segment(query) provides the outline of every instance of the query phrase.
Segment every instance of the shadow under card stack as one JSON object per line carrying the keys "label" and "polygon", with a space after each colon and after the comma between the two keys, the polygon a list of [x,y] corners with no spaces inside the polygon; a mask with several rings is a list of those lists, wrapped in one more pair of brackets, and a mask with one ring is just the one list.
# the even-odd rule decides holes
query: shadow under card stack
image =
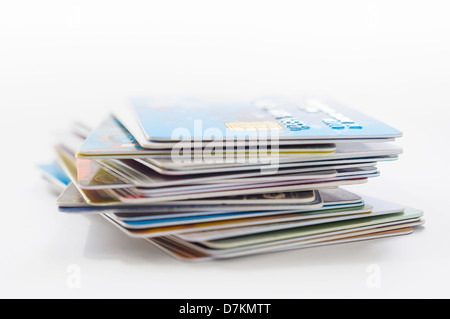
{"label": "shadow under card stack", "polygon": [[249,103],[223,104],[192,100],[163,100],[140,98],[132,99],[130,105],[117,108],[93,130],[78,124],[56,147],[57,163],[41,166],[47,181],[63,190],[57,201],[60,211],[71,214],[99,214],[129,236],[143,239],[181,260],[192,261],[219,259],[396,236],[412,233],[414,227],[423,224],[422,211],[370,197],[362,197],[339,186],[363,184],[370,178],[378,176],[377,162],[396,160],[402,150],[393,143],[402,133],[381,122],[332,101],[312,99],[297,100],[265,99]]}

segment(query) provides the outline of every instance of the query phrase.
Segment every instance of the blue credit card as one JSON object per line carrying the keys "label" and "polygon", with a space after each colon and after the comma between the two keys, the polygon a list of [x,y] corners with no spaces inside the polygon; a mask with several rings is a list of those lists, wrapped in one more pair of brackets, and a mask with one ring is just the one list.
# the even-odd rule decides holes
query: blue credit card
{"label": "blue credit card", "polygon": [[225,139],[240,138],[255,138],[263,131],[277,134],[279,139],[335,139],[358,138],[394,138],[403,135],[400,131],[390,126],[345,106],[329,100],[306,99],[296,102],[277,99],[271,99],[261,100],[249,103],[218,104],[189,100],[167,102],[148,98],[136,98],[131,100],[132,108],[147,140],[164,141],[171,141],[183,139],[200,140],[206,140],[212,137],[217,140],[221,137]]}
{"label": "blue credit card", "polygon": [[[170,157],[172,150],[154,149],[147,149],[142,147],[135,138],[118,119],[111,115],[109,116],[85,138],[78,150],[77,157],[88,156],[106,156],[113,155],[125,157],[128,155],[135,157],[144,157],[148,156],[157,157]],[[320,145],[281,145],[279,148],[280,152],[295,154],[306,153],[330,153],[335,150],[335,144],[323,143]]]}
{"label": "blue credit card", "polygon": [[279,216],[295,215],[299,218],[305,219],[314,218],[319,218],[327,214],[346,215],[356,212],[364,208],[364,202],[357,203],[336,205],[327,205],[323,206],[319,209],[308,211],[291,210],[283,211],[269,211],[243,212],[220,214],[215,214],[195,216],[142,220],[134,220],[114,219],[127,228],[146,229],[144,228],[160,227],[174,225],[179,225],[203,222],[209,222],[221,220],[240,219],[269,216],[275,218]]}
{"label": "blue credit card", "polygon": [[78,151],[78,155],[82,154],[86,155],[95,154],[100,154],[103,152],[114,152],[118,154],[135,154],[141,152],[145,154],[146,152],[138,143],[131,133],[118,121],[113,116],[108,116],[96,129],[91,132],[83,142]]}
{"label": "blue credit card", "polygon": [[71,182],[71,180],[56,162],[55,162],[48,164],[44,164],[38,165],[39,169],[41,169],[44,173],[46,175],[51,177],[62,184],[66,186]]}

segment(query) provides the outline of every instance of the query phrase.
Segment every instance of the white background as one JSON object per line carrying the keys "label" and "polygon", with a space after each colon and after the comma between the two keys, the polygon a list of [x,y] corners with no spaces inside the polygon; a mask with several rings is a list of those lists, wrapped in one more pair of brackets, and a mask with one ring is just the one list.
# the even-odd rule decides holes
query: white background
{"label": "white background", "polygon": [[[450,297],[450,218],[448,207],[450,96],[450,5],[445,1],[168,1],[2,1],[0,5],[0,108],[1,148],[0,297],[58,297],[235,298],[278,298],[355,297],[359,298]],[[188,264],[177,261],[142,241],[130,238],[97,216],[70,216],[57,212],[55,197],[40,178],[36,165],[53,160],[52,146],[59,133],[75,120],[97,123],[107,114],[111,105],[130,95],[143,94],[158,96],[191,96],[221,99],[246,99],[267,95],[292,96],[305,93],[322,93],[384,121],[405,132],[399,142],[405,150],[399,161],[380,165],[382,176],[349,190],[424,209],[427,225],[411,235],[382,240],[256,256],[220,262]],[[68,288],[68,267],[73,264],[80,268],[81,288]],[[367,284],[370,264],[379,266],[381,288],[370,288]]]}

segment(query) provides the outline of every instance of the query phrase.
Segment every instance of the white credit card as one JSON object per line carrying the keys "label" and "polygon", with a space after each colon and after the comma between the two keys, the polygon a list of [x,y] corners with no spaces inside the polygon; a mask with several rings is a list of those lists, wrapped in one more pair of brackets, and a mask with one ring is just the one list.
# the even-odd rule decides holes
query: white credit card
{"label": "white credit card", "polygon": [[[202,174],[198,175],[167,175],[161,174],[135,160],[130,159],[124,160],[119,160],[86,160],[95,162],[94,166],[90,164],[91,172],[95,172],[98,168],[97,164],[101,166],[112,175],[117,178],[125,181],[128,186],[143,187],[147,188],[156,187],[165,187],[190,184],[197,184],[212,183],[219,180],[224,183],[232,181],[236,179],[242,179],[252,177],[265,177],[269,178],[275,175],[265,174],[263,176],[259,170]],[[378,162],[372,161],[373,162],[348,163],[327,165],[311,166],[289,168],[279,168],[275,174],[281,176],[306,174],[307,173],[313,173],[320,174],[324,171],[362,167],[374,167]],[[96,175],[91,173],[89,177],[85,179],[77,179],[80,187],[86,189],[96,189],[105,188],[105,185],[95,185],[91,179],[96,179]],[[116,184],[109,184],[108,187],[117,188]]]}
{"label": "white credit card", "polygon": [[[263,187],[240,188],[236,187],[229,189],[210,192],[200,192],[192,193],[180,192],[173,194],[166,193],[162,195],[160,194],[153,197],[145,196],[140,196],[135,193],[130,193],[122,192],[125,190],[111,190],[110,194],[120,202],[132,205],[140,205],[150,203],[194,199],[216,197],[241,195],[254,194],[261,194],[279,192],[283,192],[309,190],[317,190],[342,186],[360,184],[367,182],[367,178],[359,178],[355,179],[342,179],[338,180],[308,183],[283,185],[275,185]],[[107,205],[118,204],[104,201],[94,201],[86,195],[86,200],[93,205]],[[87,192],[82,190],[81,190],[82,194]]]}
{"label": "white credit card", "polygon": [[192,185],[177,187],[170,187],[162,189],[148,188],[137,188],[131,190],[138,196],[152,198],[156,197],[195,194],[206,192],[210,193],[231,191],[240,190],[249,194],[253,194],[258,193],[258,189],[283,186],[295,185],[299,186],[306,184],[312,185],[310,184],[325,182],[335,182],[380,176],[378,170],[372,171],[367,171],[361,170],[358,172],[346,172],[341,175],[337,173],[333,175],[334,176],[312,179],[280,179],[276,178],[267,180],[263,179],[259,181],[252,180],[248,181],[239,181],[235,183],[207,184]]}
{"label": "white credit card", "polygon": [[281,217],[276,220],[274,219],[269,222],[265,223],[242,225],[232,225],[215,229],[207,230],[197,230],[182,232],[178,235],[181,239],[188,241],[197,241],[214,240],[237,236],[249,235],[269,231],[273,231],[298,227],[315,225],[332,222],[384,215],[403,212],[404,206],[384,201],[376,198],[364,197],[365,207],[362,208],[335,210],[330,211],[331,215],[322,215],[326,211],[309,214],[304,214],[300,213],[295,216],[285,218]]}
{"label": "white credit card", "polygon": [[378,216],[337,222],[304,227],[284,229],[281,230],[227,238],[216,240],[204,241],[198,242],[203,246],[212,249],[222,250],[227,249],[244,248],[269,245],[276,243],[278,244],[292,242],[309,238],[315,238],[333,233],[339,233],[351,231],[356,228],[366,228],[379,227],[380,224],[385,225],[394,225],[408,222],[417,222],[423,215],[423,211],[406,208],[403,212],[399,213]]}
{"label": "white credit card", "polygon": [[380,229],[370,232],[369,230],[362,234],[358,232],[349,233],[338,238],[325,240],[326,241],[317,241],[310,243],[301,244],[294,246],[289,246],[285,247],[281,246],[264,250],[258,249],[222,256],[215,256],[200,252],[180,244],[170,238],[164,237],[148,238],[147,241],[149,242],[176,259],[188,262],[196,262],[209,261],[217,259],[239,257],[257,254],[278,252],[296,249],[317,247],[338,244],[346,243],[391,237],[402,235],[410,234],[414,231],[412,227],[404,227],[406,228],[392,229]]}
{"label": "white credit card", "polygon": [[170,236],[164,237],[184,246],[194,250],[195,249],[202,253],[208,254],[217,258],[227,258],[243,256],[251,254],[269,252],[281,249],[295,248],[300,246],[345,238],[352,236],[366,235],[386,231],[408,228],[418,226],[424,223],[418,219],[407,222],[398,222],[382,224],[375,226],[360,227],[352,231],[334,232],[327,234],[288,241],[273,242],[257,245],[252,245],[226,249],[216,249],[206,248],[202,245],[191,243],[177,239],[176,237]]}
{"label": "white credit card", "polygon": [[[404,207],[399,205],[375,199],[370,199],[375,206],[373,207],[367,204],[362,208],[315,212],[303,212],[270,216],[264,216],[252,218],[243,218],[213,222],[188,224],[172,226],[156,227],[148,227],[145,222],[141,224],[129,222],[124,223],[131,226],[126,227],[122,226],[123,221],[118,222],[112,215],[104,215],[126,233],[130,236],[142,238],[177,234],[181,239],[189,241],[200,241],[221,239],[236,236],[240,236],[270,231],[329,223],[355,219],[403,212]],[[331,213],[332,217],[326,217],[326,213]]]}

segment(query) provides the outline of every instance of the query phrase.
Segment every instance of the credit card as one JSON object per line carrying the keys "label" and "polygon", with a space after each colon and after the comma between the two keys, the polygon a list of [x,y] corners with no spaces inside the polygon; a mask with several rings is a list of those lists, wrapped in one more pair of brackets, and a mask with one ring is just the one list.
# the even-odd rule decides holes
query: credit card
{"label": "credit card", "polygon": [[331,165],[328,161],[345,159],[347,164],[348,160],[366,158],[367,161],[375,157],[397,156],[402,153],[402,149],[395,144],[387,143],[344,143],[340,144],[336,144],[336,151],[333,153],[293,155],[288,157],[281,155],[276,158],[270,157],[258,157],[256,163],[251,163],[248,158],[244,158],[242,162],[235,160],[229,161],[225,158],[219,158],[212,163],[187,159],[183,161],[174,161],[171,157],[149,158],[139,161],[145,165],[150,164],[152,168],[159,167],[162,173],[166,170],[177,170],[184,171],[185,174],[190,171],[212,169],[216,172],[223,172],[231,170],[262,169],[268,166],[288,167],[282,164],[288,164],[290,167],[295,166],[309,166],[316,165],[316,161],[325,162]]}
{"label": "credit card", "polygon": [[170,236],[166,236],[164,237],[183,246],[215,257],[216,258],[227,258],[243,256],[251,254],[276,251],[281,249],[285,250],[289,248],[296,248],[303,245],[314,244],[331,240],[346,238],[352,236],[363,235],[377,233],[381,231],[401,229],[418,226],[424,223],[418,219],[414,219],[409,221],[386,223],[381,223],[377,225],[356,228],[351,231],[339,231],[305,237],[299,239],[287,241],[277,241],[256,245],[251,245],[238,247],[227,249],[212,249],[196,243],[191,243],[177,239],[176,237]]}
{"label": "credit card", "polygon": [[376,231],[360,233],[361,232],[348,233],[347,236],[341,236],[340,238],[330,239],[322,241],[318,241],[311,243],[299,244],[296,246],[283,247],[282,245],[264,251],[258,249],[241,253],[223,256],[214,256],[191,249],[173,240],[169,237],[162,237],[148,238],[147,241],[154,245],[173,257],[179,260],[191,262],[196,262],[209,261],[222,258],[230,258],[246,256],[257,254],[279,252],[296,249],[308,248],[339,244],[361,241],[391,237],[410,234],[413,232],[413,227],[404,227],[406,228],[392,229],[377,229]]}
{"label": "credit card", "polygon": [[[171,156],[173,147],[166,150],[156,149],[146,149],[141,146],[135,138],[117,119],[112,116],[108,116],[103,122],[88,135],[78,150],[77,157],[103,158],[101,157],[115,158],[161,157],[167,156]],[[241,144],[230,147],[220,143],[215,144],[208,143],[199,147],[203,148],[199,151],[195,148],[190,148],[180,147],[181,150],[193,155],[202,153],[206,147],[214,147],[215,154],[226,154],[228,153],[237,154],[241,153],[248,154],[252,152],[257,153],[261,152],[266,155],[272,152],[271,145],[266,145],[262,147],[258,145],[253,146]],[[283,155],[296,154],[332,153],[336,148],[335,144],[330,143],[314,144],[288,145],[277,145],[276,152]]]}
{"label": "credit card", "polygon": [[[194,146],[190,142],[186,143],[182,141],[177,141],[175,142],[171,140],[162,141],[156,140],[148,140],[145,135],[133,109],[124,107],[119,107],[114,109],[113,113],[115,118],[128,130],[143,148],[152,149],[171,149],[177,145],[183,145],[185,148]],[[318,144],[325,144],[337,142],[337,141],[342,142],[386,142],[393,141],[394,137],[364,138],[339,138],[335,137],[331,139],[318,138],[314,139],[299,139],[295,140],[283,139],[278,140],[280,145],[295,145]],[[211,145],[211,141],[206,142],[204,140],[201,144],[203,148],[207,145]],[[124,104],[128,104],[126,101]]]}
{"label": "credit card", "polygon": [[[362,218],[391,214],[403,212],[404,206],[380,200],[375,198],[365,197],[364,200],[365,205],[363,208],[326,210],[317,212],[307,213],[298,213],[297,216],[285,217],[281,216],[278,220],[274,219],[266,223],[242,225],[232,225],[231,226],[208,230],[195,230],[183,232],[178,235],[181,239],[189,241],[197,241],[214,240],[237,236],[241,236],[279,230],[320,224]],[[322,213],[339,213],[329,216]]]}
{"label": "credit card", "polygon": [[[159,173],[172,176],[184,176],[194,174],[212,174],[238,173],[242,171],[257,171],[259,174],[269,172],[274,172],[273,167],[269,164],[248,166],[218,167],[191,168],[179,169],[174,169],[174,170],[163,168],[153,164],[148,159],[137,159],[135,160]],[[357,164],[370,162],[393,161],[398,159],[398,155],[386,155],[382,156],[371,156],[365,157],[344,159],[322,160],[288,163],[278,163],[276,166],[276,173],[281,169],[293,168],[316,167],[319,169],[323,166],[336,165]]]}
{"label": "credit card", "polygon": [[243,235],[214,240],[197,242],[200,244],[212,249],[229,249],[253,245],[259,245],[267,243],[281,242],[285,243],[295,241],[299,239],[310,238],[314,235],[324,234],[339,233],[359,228],[365,228],[376,227],[377,225],[389,223],[390,225],[408,221],[416,221],[424,215],[422,211],[410,208],[405,208],[403,212],[362,218],[351,220],[340,221],[336,222],[303,227],[285,229],[242,236]]}
{"label": "credit card", "polygon": [[[401,132],[381,122],[331,100],[306,98],[296,101],[291,101],[279,99],[267,99],[255,101],[251,103],[233,103],[221,104],[198,100],[194,101],[158,100],[147,98],[136,98],[131,100],[131,107],[144,135],[147,140],[172,141],[177,139],[172,133],[179,128],[185,129],[189,134],[185,139],[196,140],[205,140],[205,130],[212,128],[221,133],[222,139],[253,137],[260,131],[276,131],[280,140],[306,139],[381,138],[401,137]],[[202,127],[198,127],[198,123],[201,119]]]}

